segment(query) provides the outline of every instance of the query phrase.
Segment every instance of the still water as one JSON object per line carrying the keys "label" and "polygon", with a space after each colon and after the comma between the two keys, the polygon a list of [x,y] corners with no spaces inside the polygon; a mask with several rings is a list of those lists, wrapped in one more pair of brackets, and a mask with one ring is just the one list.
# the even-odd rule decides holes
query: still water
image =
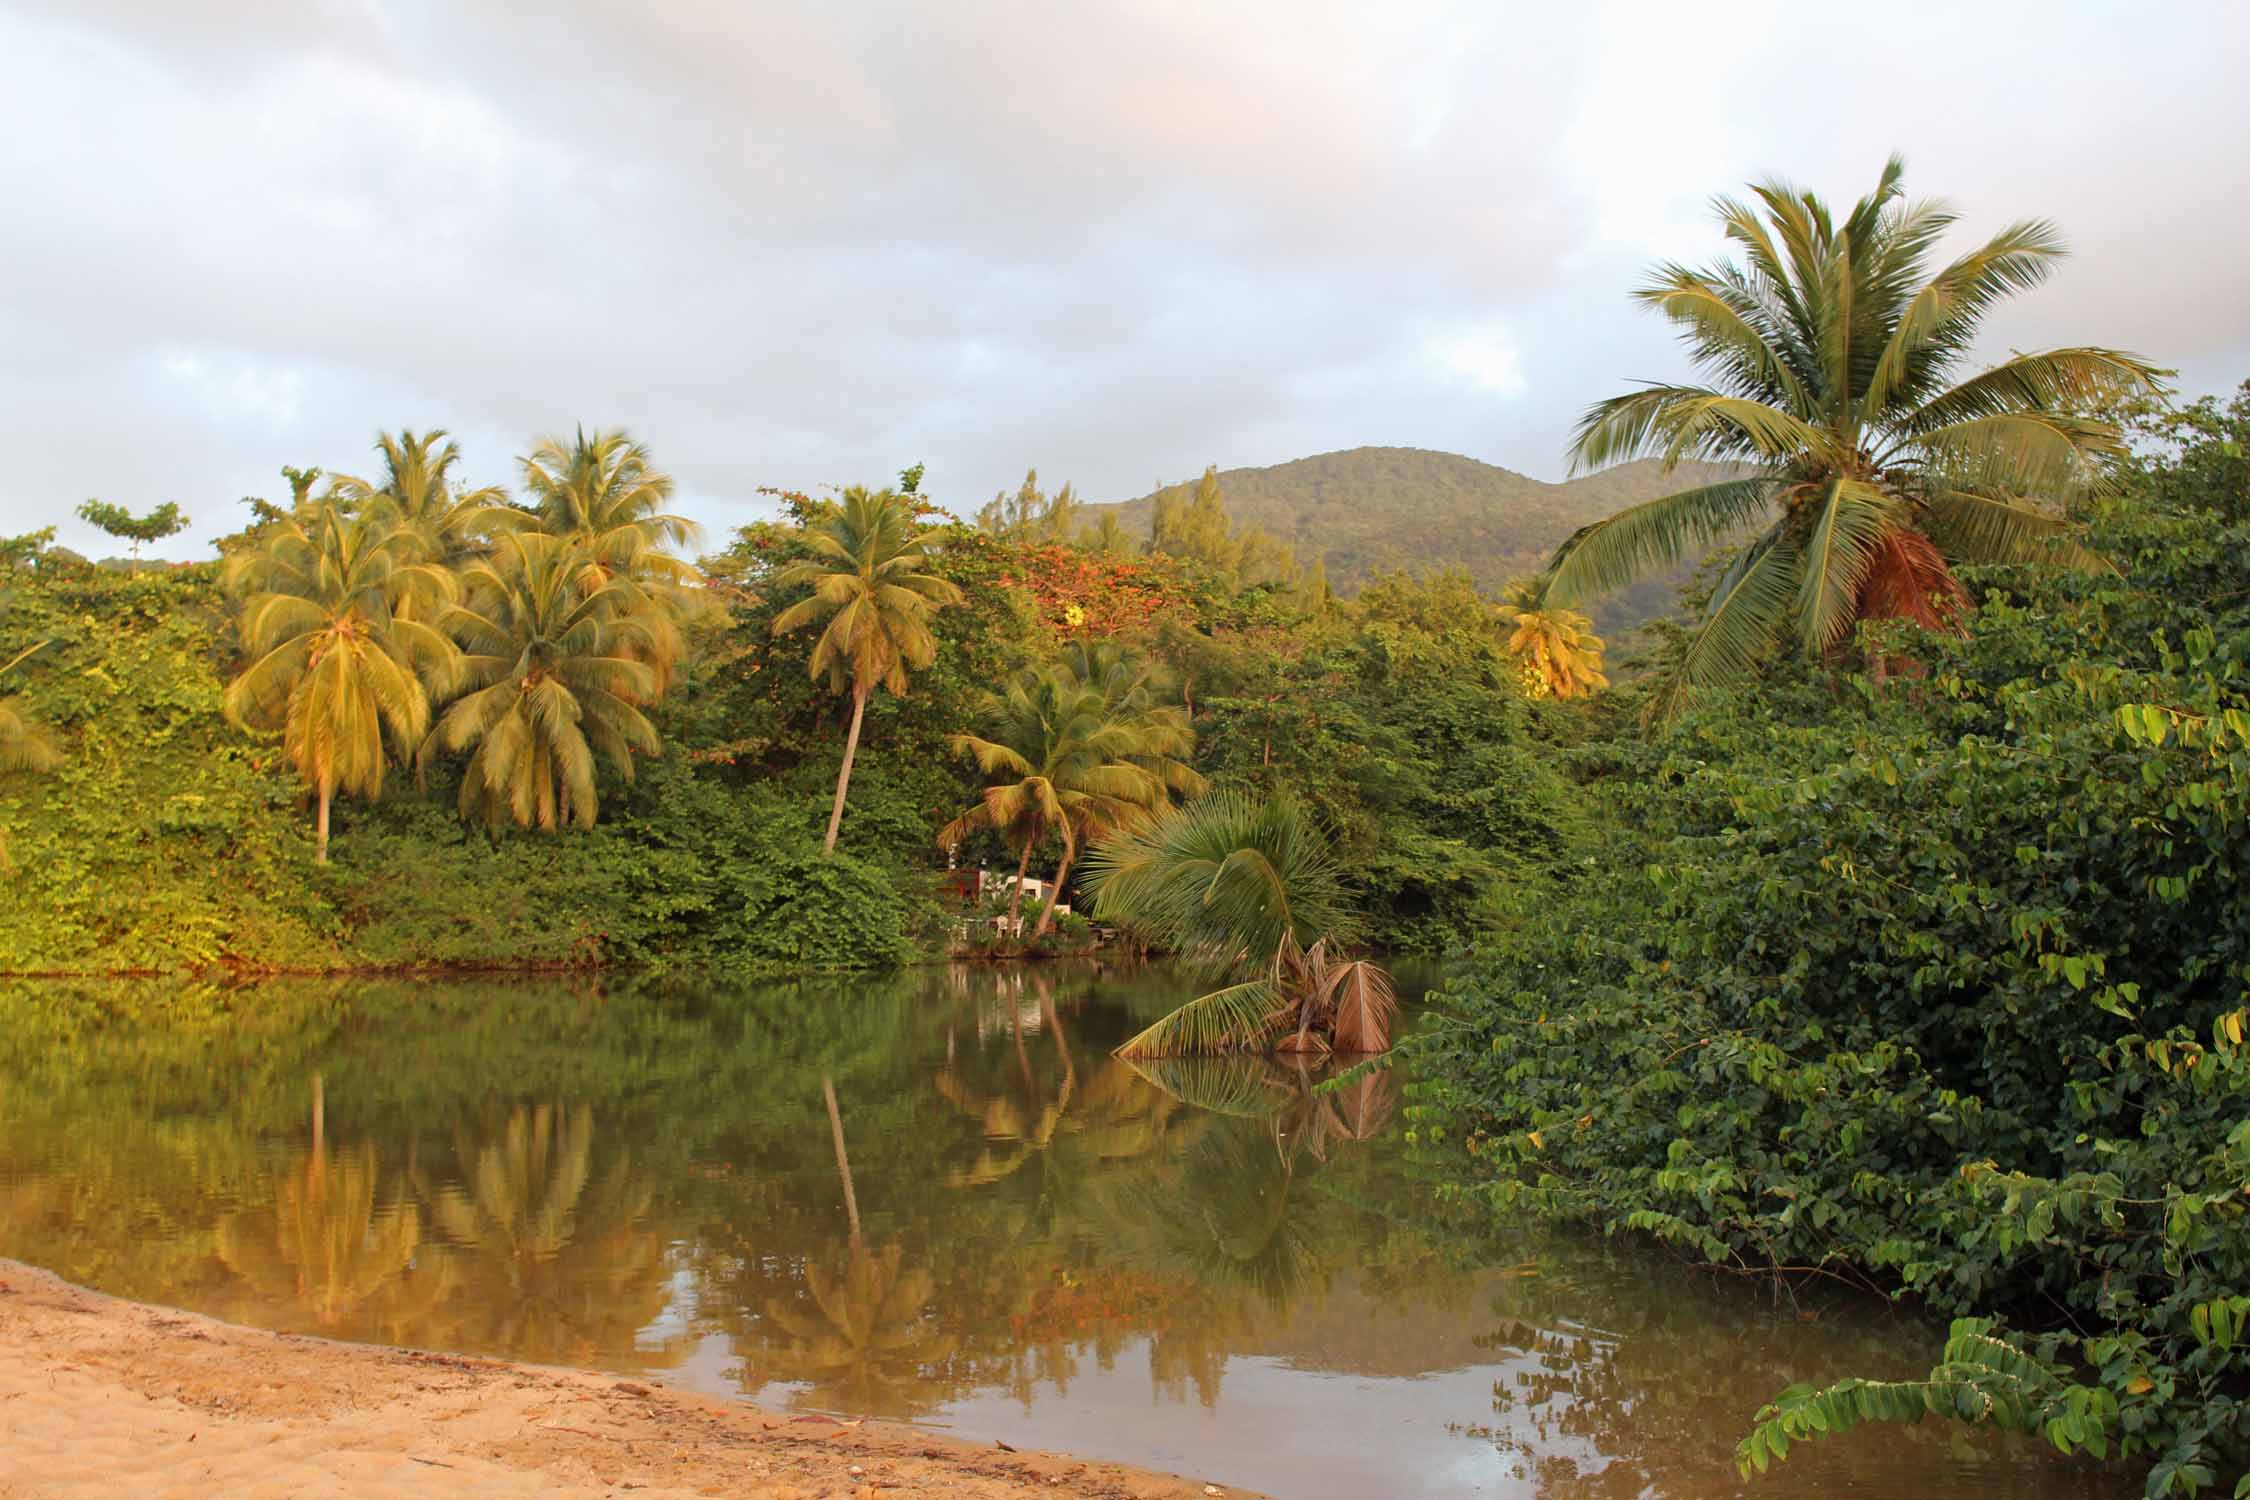
{"label": "still water", "polygon": [[2091,1496],[2138,1486],[2068,1465],[2040,1446],[1935,1428],[1867,1430],[1793,1455],[1771,1478],[1744,1485],[1730,1452],[1760,1402],[1793,1380],[1919,1373],[1939,1342],[1929,1324],[1844,1293],[1773,1295],[1582,1239],[1450,1221],[1437,1210],[1390,1074],[1316,1094],[1317,1071],[1248,1058],[1130,1067],[1109,1049],[1183,995],[1176,972],[1050,966],[921,970],[886,979],[733,986],[706,982],[288,983],[225,991],[187,986],[29,984],[0,992],[0,1250],[101,1290],[281,1330],[622,1371],[784,1407],[908,1419],[965,1436],[1154,1466],[1298,1500],[1380,1497]]}

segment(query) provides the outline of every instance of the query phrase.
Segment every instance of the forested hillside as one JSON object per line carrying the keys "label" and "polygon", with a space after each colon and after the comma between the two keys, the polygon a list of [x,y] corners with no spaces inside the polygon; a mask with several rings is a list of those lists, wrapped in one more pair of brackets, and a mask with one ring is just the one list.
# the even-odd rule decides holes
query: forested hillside
{"label": "forested hillside", "polygon": [[[1240,523],[1260,528],[1294,549],[1302,566],[1324,561],[1331,586],[1348,595],[1384,572],[1428,569],[1435,560],[1466,569],[1482,591],[1495,597],[1511,582],[1537,574],[1561,542],[1579,528],[1632,504],[1708,482],[1731,471],[1692,461],[1668,471],[1655,459],[1628,463],[1555,484],[1458,455],[1414,448],[1360,447],[1265,467],[1224,469],[1217,473],[1230,512]],[[1621,632],[1669,611],[1683,573],[1673,572],[1634,585],[1597,604],[1591,612],[1600,628]],[[1186,497],[1195,487],[1190,480],[1120,504],[1087,506],[1090,521],[1114,513],[1127,536],[1146,538],[1159,496]]]}

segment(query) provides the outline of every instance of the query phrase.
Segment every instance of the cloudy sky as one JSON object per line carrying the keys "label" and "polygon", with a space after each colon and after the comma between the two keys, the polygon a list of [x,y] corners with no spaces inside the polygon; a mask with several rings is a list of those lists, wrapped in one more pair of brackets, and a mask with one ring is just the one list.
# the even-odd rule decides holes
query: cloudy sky
{"label": "cloudy sky", "polygon": [[1627,380],[1676,373],[1667,333],[1624,299],[1652,257],[1714,254],[1704,200],[1771,172],[1848,201],[1900,150],[1914,191],[1953,197],[1975,231],[2034,214],[2059,220],[2077,254],[2056,281],[1993,321],[1990,352],[2063,341],[2123,345],[2175,367],[2198,393],[2250,377],[2250,7],[2226,1],[1624,4],[1119,0],[1101,4],[558,0],[539,7],[449,0],[0,0],[0,429],[13,456],[0,487],[0,531],[57,523],[73,545],[111,551],[67,514],[87,495],[139,507],[175,499],[199,524],[168,550],[193,556],[242,519],[237,496],[283,494],[282,463],[365,470],[377,427],[450,427],[476,479],[504,482],[529,438],[581,424],[628,426],[679,479],[686,507],[716,530],[763,513],[756,487],[855,482],[925,459],[939,499],[972,507],[1031,466],[1093,498],[1123,498],[1195,472],[1372,443],[1439,447],[1556,479],[1574,413]]}

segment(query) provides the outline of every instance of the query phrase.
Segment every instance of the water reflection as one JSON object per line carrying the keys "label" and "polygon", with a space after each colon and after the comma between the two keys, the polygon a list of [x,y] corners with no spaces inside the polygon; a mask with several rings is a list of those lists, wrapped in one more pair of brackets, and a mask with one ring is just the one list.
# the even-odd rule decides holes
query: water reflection
{"label": "water reflection", "polygon": [[[1375,1072],[1327,1089],[1315,1058],[1118,1061],[1109,1049],[1177,999],[1183,980],[1160,968],[1120,973],[1060,965],[726,990],[680,984],[271,986],[248,992],[38,985],[0,1010],[0,1249],[109,1291],[334,1336],[638,1371],[804,1407],[941,1420],[964,1431],[1190,1470],[1292,1496],[1481,1493],[1582,1497],[1737,1494],[1731,1444],[1758,1403],[1789,1380],[1915,1370],[1935,1345],[1928,1328],[1847,1302],[1785,1307],[1657,1261],[1531,1234],[1508,1238],[1439,1223],[1399,1139],[1397,1077]],[[1789,1491],[1941,1496],[2066,1493],[2079,1476],[2023,1445],[1980,1446],[1938,1428],[1860,1438],[1790,1460]]]}

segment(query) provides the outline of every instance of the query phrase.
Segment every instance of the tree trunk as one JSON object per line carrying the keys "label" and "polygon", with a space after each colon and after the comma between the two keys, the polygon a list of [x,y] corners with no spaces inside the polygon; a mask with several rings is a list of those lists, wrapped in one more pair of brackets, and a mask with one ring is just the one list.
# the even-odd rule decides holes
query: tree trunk
{"label": "tree trunk", "polygon": [[824,846],[824,853],[832,853],[836,844],[862,724],[865,703],[869,692],[867,683],[855,681],[853,692],[853,709],[840,769],[831,816]]}
{"label": "tree trunk", "polygon": [[1024,884],[1032,849],[1032,842],[1027,840],[1018,868],[1009,910],[1009,931],[1011,937],[1020,935],[1020,911],[1024,890]]}
{"label": "tree trunk", "polygon": [[852,1247],[857,1250],[861,1242],[861,1226],[836,1095],[831,1078],[823,1074],[823,1089],[827,1111],[831,1122],[833,1143],[842,1185]]}
{"label": "tree trunk", "polygon": [[328,861],[332,784],[323,778],[318,790],[316,863],[325,865]]}
{"label": "tree trunk", "polygon": [[1055,906],[1060,903],[1075,851],[1075,844],[1067,842],[1054,881],[1054,890],[1044,909],[1032,935],[1034,941],[1052,928]]}

